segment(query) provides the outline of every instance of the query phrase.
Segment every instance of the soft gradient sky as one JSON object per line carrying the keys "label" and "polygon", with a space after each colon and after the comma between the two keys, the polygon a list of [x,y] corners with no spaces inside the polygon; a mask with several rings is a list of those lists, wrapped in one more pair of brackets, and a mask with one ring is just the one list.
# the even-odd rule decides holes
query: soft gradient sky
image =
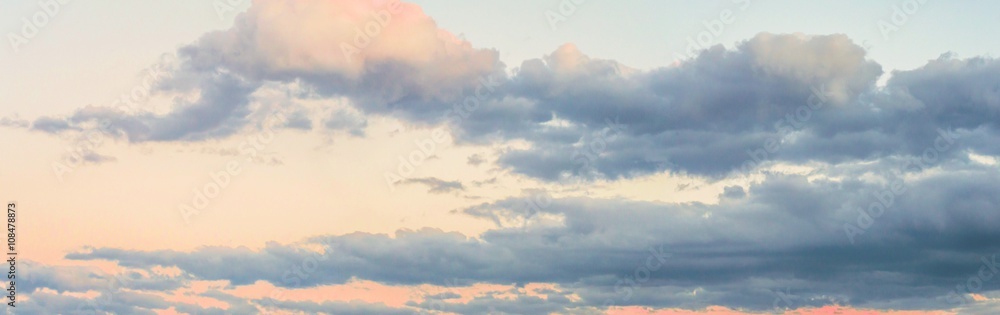
{"label": "soft gradient sky", "polygon": [[[381,313],[662,314],[798,313],[989,314],[1000,310],[1000,278],[982,276],[1000,251],[999,172],[1000,64],[997,60],[1000,4],[987,1],[583,1],[553,29],[545,15],[572,1],[407,1],[355,60],[345,60],[341,50],[388,0],[284,1],[52,1],[0,2],[0,29],[8,40],[0,48],[0,198],[18,201],[24,278],[17,314],[95,310],[114,313]],[[860,213],[898,179],[906,184],[861,233],[844,232]],[[729,11],[734,21],[709,38],[712,48],[698,56],[678,58],[712,21]],[[182,213],[230,164],[239,169],[197,215]],[[28,20],[56,2],[59,10],[23,44],[11,44]],[[403,157],[429,155],[401,182],[387,184]],[[470,116],[449,120],[447,111],[487,88]],[[749,171],[740,168],[772,139],[781,146]],[[935,157],[914,171],[904,161],[925,159],[931,149]],[[134,103],[127,112],[112,107],[124,94]],[[793,128],[779,128],[774,122],[797,115]],[[642,266],[648,266],[649,280],[635,281]],[[814,97],[825,100],[822,108],[805,107]],[[895,10],[910,5],[919,8],[910,14]],[[897,27],[885,37],[879,24]]]}

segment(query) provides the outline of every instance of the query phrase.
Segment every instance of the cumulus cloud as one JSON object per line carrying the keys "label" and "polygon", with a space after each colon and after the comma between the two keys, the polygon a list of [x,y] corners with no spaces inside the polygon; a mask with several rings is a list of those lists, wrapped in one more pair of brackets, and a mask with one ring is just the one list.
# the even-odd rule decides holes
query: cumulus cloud
{"label": "cumulus cloud", "polygon": [[[490,141],[497,133],[508,139],[524,139],[534,144],[530,149],[507,152],[500,156],[499,163],[521,174],[546,180],[558,180],[568,177],[616,179],[667,171],[717,178],[750,171],[769,162],[807,163],[813,161],[836,164],[862,160],[869,161],[891,156],[921,156],[943,134],[963,138],[954,147],[940,153],[943,159],[963,159],[966,149],[993,155],[998,148],[989,139],[995,137],[996,95],[998,88],[996,60],[980,57],[962,60],[946,55],[919,69],[894,73],[885,88],[874,86],[882,71],[880,65],[866,58],[865,51],[843,35],[815,36],[763,33],[728,50],[718,46],[705,50],[698,57],[677,66],[644,71],[633,70],[617,62],[590,58],[570,44],[541,59],[525,61],[503,88],[507,96],[501,105],[487,104],[468,119],[461,121],[460,140],[476,142]],[[624,127],[609,133],[609,120]],[[559,127],[550,124],[559,119]]]}
{"label": "cumulus cloud", "polygon": [[350,97],[358,108],[367,113],[389,113],[417,119],[427,119],[438,116],[466,90],[474,88],[478,78],[499,72],[500,65],[496,51],[477,49],[441,28],[416,5],[397,1],[287,1],[281,2],[255,1],[249,11],[239,16],[233,28],[207,34],[193,44],[181,49],[180,54],[185,60],[182,71],[198,75],[224,69],[253,81],[268,80],[283,82],[301,80],[321,95]]}
{"label": "cumulus cloud", "polygon": [[[157,94],[180,95],[172,111],[164,114],[119,112],[108,108],[86,108],[64,118],[53,117],[39,118],[34,124],[36,130],[52,132],[78,128],[84,122],[105,121],[132,142],[157,141],[194,141],[231,135],[247,124],[251,95],[266,82],[279,82],[305,85],[312,92],[325,97],[348,97],[359,110],[365,113],[396,115],[418,120],[441,121],[445,111],[467,91],[473,91],[480,77],[503,73],[496,51],[478,49],[442,29],[416,5],[395,1],[300,1],[255,1],[247,12],[240,14],[232,28],[206,34],[195,42],[178,50],[178,62],[165,69],[167,73],[153,85]],[[302,129],[307,125],[302,119],[289,122]],[[340,120],[332,119],[326,124],[338,127],[342,125]],[[359,129],[348,129],[356,135]]]}
{"label": "cumulus cloud", "polygon": [[[844,36],[773,35],[764,33],[740,44],[733,50],[726,50],[719,45],[704,51],[696,58],[679,66],[643,71],[631,70],[615,61],[592,59],[570,45],[563,46],[546,58],[524,62],[512,82],[512,91],[521,97],[536,100],[535,109],[569,121],[570,126],[564,129],[575,133],[575,137],[565,137],[541,128],[528,128],[533,134],[525,138],[538,144],[535,148],[501,156],[501,163],[529,176],[554,180],[564,175],[579,176],[596,175],[611,178],[627,177],[666,170],[712,176],[724,176],[748,160],[747,151],[762,147],[767,139],[781,140],[795,128],[784,119],[809,103],[828,103],[832,110],[848,110],[851,101],[863,93],[871,93],[882,67],[866,58],[864,51]],[[605,128],[609,119],[628,127],[611,138],[591,139]],[[589,159],[589,169],[583,168],[574,156],[581,152],[595,157]],[[600,152],[584,147],[596,141],[603,148]],[[809,159],[826,159],[820,155]]]}
{"label": "cumulus cloud", "polygon": [[[714,178],[749,172],[765,163],[841,163],[899,155],[919,156],[941,131],[963,134],[962,147],[942,153],[945,159],[961,158],[965,149],[991,155],[1000,152],[994,141],[998,94],[997,62],[990,58],[957,59],[946,55],[919,69],[894,73],[885,88],[874,85],[883,73],[880,65],[866,57],[866,51],[844,35],[760,34],[730,49],[715,45],[680,65],[641,71],[618,62],[590,57],[570,43],[541,58],[524,61],[508,75],[495,50],[479,49],[441,29],[416,5],[391,1],[301,1],[256,1],[229,29],[211,32],[179,50],[178,60],[154,86],[162,93],[181,93],[172,112],[162,114],[117,112],[110,109],[87,107],[65,118],[45,117],[35,120],[32,128],[50,133],[79,129],[87,122],[104,121],[115,134],[123,134],[131,141],[192,141],[232,135],[247,125],[252,112],[265,109],[250,106],[252,94],[267,82],[298,85],[309,97],[345,100],[352,110],[338,109],[322,120],[327,129],[362,137],[370,115],[389,115],[420,124],[451,124],[458,143],[525,140],[531,147],[502,153],[497,163],[519,174],[554,182],[568,177],[619,179],[667,171]],[[287,127],[311,129],[313,120],[294,115]]]}

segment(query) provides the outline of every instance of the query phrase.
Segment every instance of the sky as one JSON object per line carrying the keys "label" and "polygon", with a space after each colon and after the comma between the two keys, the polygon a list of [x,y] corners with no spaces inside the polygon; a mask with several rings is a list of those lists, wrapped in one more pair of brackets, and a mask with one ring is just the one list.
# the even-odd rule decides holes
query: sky
{"label": "sky", "polygon": [[998,4],[986,1],[645,1],[547,0],[475,1],[319,0],[107,1],[43,0],[0,3],[0,148],[0,198],[17,205],[17,269],[16,314],[994,314],[1000,309],[999,244],[1000,208],[1000,60]]}

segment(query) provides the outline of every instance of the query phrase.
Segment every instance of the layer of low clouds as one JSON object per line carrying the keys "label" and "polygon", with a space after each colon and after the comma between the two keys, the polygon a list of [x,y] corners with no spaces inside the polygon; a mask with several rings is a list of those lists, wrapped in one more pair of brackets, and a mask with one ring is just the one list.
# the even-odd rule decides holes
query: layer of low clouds
{"label": "layer of low clouds", "polygon": [[[904,191],[894,195],[887,181],[843,180],[811,180],[799,175],[773,175],[748,189],[743,198],[726,198],[718,205],[654,203],[617,199],[514,197],[467,208],[462,213],[498,223],[498,227],[475,238],[438,230],[400,231],[393,235],[359,233],[315,238],[306,243],[323,246],[326,258],[318,261],[318,273],[288,282],[288,262],[303,261],[316,254],[297,244],[272,244],[259,251],[242,248],[205,248],[191,252],[130,250],[102,248],[71,254],[67,258],[85,260],[110,260],[127,267],[176,266],[198,280],[224,280],[243,286],[261,280],[292,287],[343,284],[355,278],[396,285],[445,284],[447,280],[502,284],[553,283],[572,288],[582,300],[567,305],[597,307],[608,299],[620,299],[617,304],[698,309],[714,305],[760,310],[771,309],[775,291],[792,291],[798,307],[840,304],[871,308],[950,309],[963,295],[952,295],[954,288],[978,273],[985,261],[994,262],[1000,252],[1000,233],[994,227],[1000,223],[1000,200],[994,190],[1000,185],[1000,172],[991,168],[974,168],[956,164],[945,173],[921,172],[915,179],[898,181]],[[644,278],[641,289],[629,289],[629,299],[623,298],[622,279]],[[977,292],[1000,290],[1000,281],[983,281]],[[872,222],[866,225],[858,215],[867,212]],[[847,225],[858,228],[861,233],[848,233]],[[884,211],[872,206],[881,200]],[[698,291],[697,296],[682,293]],[[635,275],[643,267],[647,272]]]}

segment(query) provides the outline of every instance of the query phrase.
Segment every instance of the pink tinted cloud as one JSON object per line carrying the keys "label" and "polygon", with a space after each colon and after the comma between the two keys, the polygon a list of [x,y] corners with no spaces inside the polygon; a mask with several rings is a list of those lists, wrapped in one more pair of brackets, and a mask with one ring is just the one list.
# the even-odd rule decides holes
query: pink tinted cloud
{"label": "pink tinted cloud", "polygon": [[475,50],[471,44],[442,29],[417,5],[395,0],[309,0],[267,1],[255,0],[249,10],[238,17],[232,29],[206,34],[196,45],[198,51],[190,55],[196,64],[206,66],[224,64],[245,73],[265,73],[336,74],[354,78],[363,75],[370,66],[390,62],[406,65],[415,69],[429,82],[471,77],[493,71],[499,58],[495,50]]}

